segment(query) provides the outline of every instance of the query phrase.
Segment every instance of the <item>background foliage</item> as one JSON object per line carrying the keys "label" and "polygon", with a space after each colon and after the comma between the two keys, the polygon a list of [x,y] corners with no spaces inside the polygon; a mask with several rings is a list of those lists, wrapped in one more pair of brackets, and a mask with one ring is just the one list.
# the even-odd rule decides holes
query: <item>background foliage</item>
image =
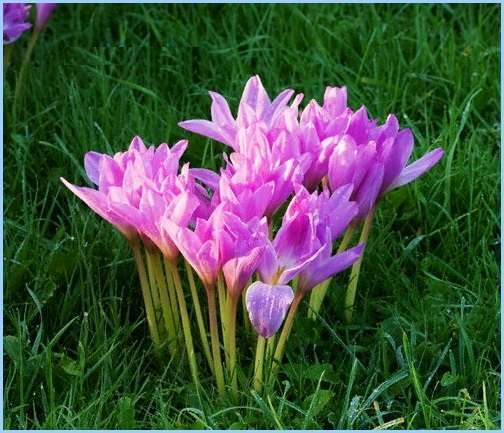
{"label": "background foliage", "polygon": [[[28,35],[16,43],[4,84],[4,428],[372,428],[376,426],[406,428],[496,428],[499,424],[500,358],[498,268],[499,234],[499,9],[497,5],[61,5],[35,48],[16,116],[12,112],[13,89]],[[361,274],[355,325],[342,325],[339,299],[343,283],[337,279],[316,323],[300,318],[289,344],[284,370],[272,394],[260,397],[244,390],[240,403],[218,402],[208,382],[200,399],[188,385],[188,372],[168,360],[157,361],[150,348],[135,269],[125,241],[60,184],[59,175],[85,185],[82,161],[86,150],[110,152],[124,149],[136,133],[152,144],[188,137],[177,125],[177,121],[209,115],[208,89],[224,93],[235,109],[245,80],[258,72],[271,95],[288,86],[320,100],[326,85],[347,85],[352,108],[366,104],[372,115],[383,120],[389,112],[396,112],[403,126],[414,128],[417,155],[440,145],[447,151],[440,165],[415,184],[389,195],[379,209]],[[221,166],[222,146],[190,134],[191,144],[185,158],[193,164],[214,168]],[[243,343],[242,357],[252,356]]]}

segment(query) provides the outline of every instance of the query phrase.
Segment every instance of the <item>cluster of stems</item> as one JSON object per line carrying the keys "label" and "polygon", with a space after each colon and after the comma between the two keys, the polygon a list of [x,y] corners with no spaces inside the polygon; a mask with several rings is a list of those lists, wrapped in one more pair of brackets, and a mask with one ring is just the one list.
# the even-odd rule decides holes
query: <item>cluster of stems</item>
{"label": "cluster of stems", "polygon": [[[130,242],[138,272],[150,335],[156,352],[160,354],[166,349],[172,357],[183,355],[184,349],[188,360],[193,381],[196,387],[200,387],[198,363],[192,335],[191,322],[187,306],[181,277],[176,260],[170,260],[163,256],[158,249],[149,243],[145,244],[139,238]],[[220,274],[215,285],[202,284],[207,298],[208,315],[206,319],[200,300],[200,291],[196,283],[193,271],[189,263],[184,260],[185,274],[193,308],[201,351],[209,370],[213,374],[219,395],[224,397],[227,387],[235,399],[238,393],[238,382],[236,336],[237,315],[240,303],[242,304],[245,332],[250,331],[251,327],[245,305],[245,293],[235,296],[225,288],[224,278]],[[291,284],[296,291],[280,333],[268,338],[257,335],[252,386],[258,393],[265,384],[271,385],[276,377],[299,307],[306,293],[296,289],[296,280]],[[358,279],[363,256],[353,265],[345,299],[345,320],[351,321]],[[325,281],[311,291],[308,312],[309,316],[314,318],[320,308],[331,279]],[[338,248],[338,253],[347,249],[357,228],[355,223],[349,226]],[[372,223],[373,211],[363,221],[359,243],[367,241]]]}
{"label": "cluster of stems", "polygon": [[[207,298],[208,322],[203,312],[199,292],[192,268],[188,262],[184,260],[186,280],[188,284],[183,286],[181,275],[177,266],[177,262],[163,257],[159,250],[149,243],[145,244],[138,238],[130,242],[139,277],[142,295],[144,302],[148,327],[155,350],[160,356],[167,351],[171,357],[181,356],[185,350],[194,384],[200,386],[198,363],[193,340],[191,322],[183,288],[188,286],[194,313],[201,351],[205,359],[209,370],[214,375],[219,395],[223,396],[226,391],[226,380],[234,397],[238,395],[236,339],[236,326],[237,314],[240,298],[229,295],[224,285],[223,278],[219,277],[217,284],[213,286],[203,285]],[[224,348],[225,370],[221,352]],[[245,327],[251,328],[247,316]]]}
{"label": "cluster of stems", "polygon": [[[360,271],[364,254],[364,250],[359,258],[352,266],[349,282],[345,293],[344,310],[344,318],[347,323],[351,323],[352,319],[357,288]],[[326,294],[332,278],[329,278],[317,286],[311,291],[309,303],[308,317],[314,319],[319,312],[324,298]],[[358,243],[364,243],[366,246],[372,224],[374,215],[374,208],[372,208],[363,221],[360,235]],[[348,248],[359,222],[353,222],[347,229],[338,248],[338,253],[343,251]]]}

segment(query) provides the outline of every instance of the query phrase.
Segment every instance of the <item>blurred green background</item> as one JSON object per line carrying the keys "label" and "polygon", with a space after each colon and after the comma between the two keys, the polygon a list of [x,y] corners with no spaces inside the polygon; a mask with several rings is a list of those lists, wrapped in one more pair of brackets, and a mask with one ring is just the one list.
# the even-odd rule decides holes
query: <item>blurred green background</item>
{"label": "blurred green background", "polygon": [[[499,200],[500,113],[499,63],[500,6],[496,5],[79,5],[60,5],[35,47],[15,113],[13,109],[14,87],[30,34],[15,43],[4,82],[4,428],[375,428],[496,428],[500,425]],[[223,146],[180,130],[177,121],[209,117],[208,89],[223,93],[235,110],[247,78],[258,73],[271,96],[288,87],[320,101],[326,85],[347,85],[351,108],[366,104],[372,116],[382,120],[394,111],[403,126],[412,127],[416,138],[415,157],[440,145],[447,151],[440,164],[414,184],[388,195],[379,208],[361,274],[354,325],[342,324],[340,296],[345,279],[335,279],[319,319],[314,323],[299,316],[276,389],[266,396],[252,395],[244,382],[239,402],[217,401],[210,378],[203,382],[207,393],[196,397],[183,364],[156,360],[149,344],[135,268],[125,241],[60,184],[59,176],[80,184],[88,184],[81,165],[85,151],[115,152],[126,148],[136,133],[153,145],[189,137],[191,145],[183,158],[196,166],[219,168]],[[246,361],[252,355],[242,344],[241,355]]]}

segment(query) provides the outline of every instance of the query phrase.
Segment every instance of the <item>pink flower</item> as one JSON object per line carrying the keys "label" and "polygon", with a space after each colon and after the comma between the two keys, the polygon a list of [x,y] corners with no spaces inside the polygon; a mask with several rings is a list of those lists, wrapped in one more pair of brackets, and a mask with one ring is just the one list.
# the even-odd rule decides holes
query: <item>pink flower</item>
{"label": "pink flower", "polygon": [[284,90],[271,102],[269,97],[258,75],[252,77],[247,81],[239,106],[237,118],[233,118],[228,104],[224,97],[217,93],[213,92],[209,92],[212,101],[211,110],[212,121],[202,120],[201,119],[184,121],[179,123],[182,128],[198,134],[206,136],[222,143],[226,144],[236,151],[240,150],[236,141],[236,137],[238,129],[246,128],[256,123],[263,123],[269,128],[275,121],[287,104],[294,92],[289,89]]}
{"label": "pink flower", "polygon": [[[298,290],[303,294],[331,276],[348,268],[358,259],[363,249],[363,244],[332,256],[333,240],[343,232],[357,213],[357,205],[349,200],[352,189],[349,184],[337,190],[331,195],[325,190],[320,194],[316,192],[309,194],[304,187],[298,186],[297,191],[284,216],[281,226],[272,243],[267,243],[258,269],[262,282],[247,290],[247,306],[250,319],[259,333],[268,338],[279,329],[293,297],[288,295],[290,288],[286,285],[297,276],[299,276]],[[258,300],[262,296],[266,301]]]}
{"label": "pink flower", "polygon": [[228,291],[232,297],[237,298],[241,293],[252,276],[258,267],[268,242],[268,227],[266,218],[260,219],[256,217],[247,223],[243,222],[238,216],[225,211],[223,215],[225,228],[229,236],[225,236],[225,245],[223,245],[222,264],[222,269],[225,279]]}
{"label": "pink flower", "polygon": [[224,229],[223,212],[223,206],[217,206],[207,220],[197,217],[194,231],[187,227],[182,227],[170,219],[163,219],[162,226],[183,256],[190,264],[199,276],[205,287],[208,290],[214,287],[222,267],[223,257],[225,255],[226,247],[230,242],[227,234]]}
{"label": "pink flower", "polygon": [[135,137],[131,143],[128,151],[116,153],[113,157],[95,152],[88,152],[85,157],[85,167],[87,175],[98,188],[77,187],[62,179],[63,183],[97,213],[116,227],[130,240],[139,235],[155,243],[167,258],[173,259],[177,256],[178,251],[168,235],[162,228],[162,220],[168,218],[183,226],[188,224],[192,217],[204,207],[195,192],[197,188],[191,176],[187,165],[183,167],[179,176],[178,172],[180,159],[187,146],[187,141],[180,141],[170,149],[166,144],[146,148],[140,137]]}

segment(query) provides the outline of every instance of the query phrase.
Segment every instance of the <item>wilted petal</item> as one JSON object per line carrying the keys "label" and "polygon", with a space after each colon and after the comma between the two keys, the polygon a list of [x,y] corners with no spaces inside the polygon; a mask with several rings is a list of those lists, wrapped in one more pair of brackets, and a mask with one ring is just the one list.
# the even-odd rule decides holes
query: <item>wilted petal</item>
{"label": "wilted petal", "polygon": [[246,304],[251,322],[257,332],[264,338],[269,338],[275,334],[280,328],[294,297],[293,291],[289,286],[283,285],[270,285],[260,282],[255,282],[247,289],[246,300]]}

